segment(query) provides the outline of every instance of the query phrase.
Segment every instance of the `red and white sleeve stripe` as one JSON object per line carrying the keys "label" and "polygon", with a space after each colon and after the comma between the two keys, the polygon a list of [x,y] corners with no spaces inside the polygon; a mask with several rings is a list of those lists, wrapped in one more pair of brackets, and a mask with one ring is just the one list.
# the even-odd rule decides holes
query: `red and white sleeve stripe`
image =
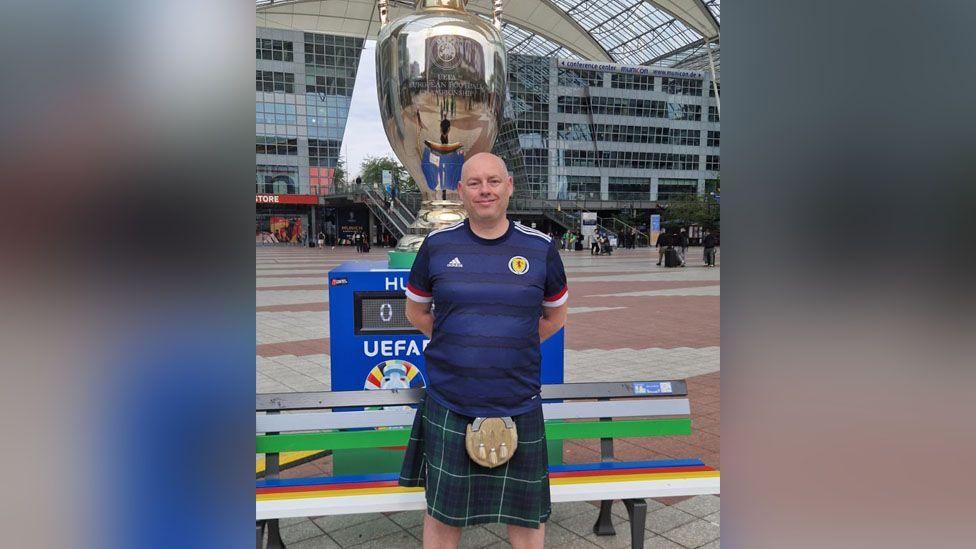
{"label": "red and white sleeve stripe", "polygon": [[432,302],[432,293],[423,291],[408,283],[405,290],[405,293],[408,298],[416,302],[423,303],[428,303]]}
{"label": "red and white sleeve stripe", "polygon": [[545,297],[544,299],[543,306],[548,307],[558,307],[562,305],[567,301],[568,297],[568,286],[564,286],[561,290],[554,295],[550,297]]}

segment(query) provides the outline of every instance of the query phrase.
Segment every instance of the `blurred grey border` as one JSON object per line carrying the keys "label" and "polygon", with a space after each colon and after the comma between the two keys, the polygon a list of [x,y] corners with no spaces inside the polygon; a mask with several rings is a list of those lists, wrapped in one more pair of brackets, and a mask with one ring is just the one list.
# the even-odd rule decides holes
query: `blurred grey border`
{"label": "blurred grey border", "polygon": [[976,149],[972,133],[976,120],[976,64],[972,42],[976,4],[950,1],[827,2],[767,0],[723,3],[723,212],[722,393],[723,545],[730,547],[970,547],[973,530],[972,476],[964,472],[976,459],[973,422],[974,338],[973,218],[976,207]]}

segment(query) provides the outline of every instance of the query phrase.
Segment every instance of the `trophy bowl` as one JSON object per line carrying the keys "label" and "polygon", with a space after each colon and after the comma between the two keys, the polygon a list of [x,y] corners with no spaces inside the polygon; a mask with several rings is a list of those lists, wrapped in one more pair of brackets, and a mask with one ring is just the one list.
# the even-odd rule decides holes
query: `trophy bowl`
{"label": "trophy bowl", "polygon": [[384,25],[377,38],[376,57],[378,100],[384,128],[392,149],[421,189],[422,201],[417,218],[397,244],[397,251],[416,251],[431,230],[458,222],[467,218],[456,190],[465,157],[491,150],[500,128],[506,91],[506,50],[499,28],[500,2],[496,2],[495,25],[467,11],[463,0],[418,0],[415,12],[387,24],[385,2],[380,2],[381,21]]}

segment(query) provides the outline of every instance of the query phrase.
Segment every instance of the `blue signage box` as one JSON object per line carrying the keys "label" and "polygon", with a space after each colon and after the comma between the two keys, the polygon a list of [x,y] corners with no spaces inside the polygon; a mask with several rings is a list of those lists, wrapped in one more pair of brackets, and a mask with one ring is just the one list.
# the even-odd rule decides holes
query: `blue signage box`
{"label": "blue signage box", "polygon": [[[356,390],[390,388],[424,387],[427,379],[423,351],[429,340],[410,325],[405,316],[405,290],[409,269],[389,269],[386,261],[349,261],[329,272],[329,297],[331,384],[332,390]],[[541,383],[545,384],[562,383],[564,378],[564,329],[542,343]]]}

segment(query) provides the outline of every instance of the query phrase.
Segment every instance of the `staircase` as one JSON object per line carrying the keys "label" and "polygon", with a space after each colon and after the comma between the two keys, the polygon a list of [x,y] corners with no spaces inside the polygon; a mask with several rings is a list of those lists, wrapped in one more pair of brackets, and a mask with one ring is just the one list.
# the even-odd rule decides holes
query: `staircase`
{"label": "staircase", "polygon": [[363,188],[364,202],[373,214],[384,226],[389,232],[399,238],[408,233],[409,227],[416,218],[416,214],[412,212],[398,199],[394,199],[388,206],[384,195],[375,189]]}

